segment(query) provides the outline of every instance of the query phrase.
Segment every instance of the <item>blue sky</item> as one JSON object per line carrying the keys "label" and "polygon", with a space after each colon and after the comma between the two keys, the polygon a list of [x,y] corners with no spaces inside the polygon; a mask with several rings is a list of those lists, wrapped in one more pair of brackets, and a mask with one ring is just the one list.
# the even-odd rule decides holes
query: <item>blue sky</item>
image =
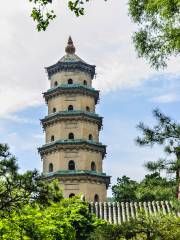
{"label": "blue sky", "polygon": [[26,0],[13,3],[7,0],[0,10],[0,23],[2,34],[0,41],[0,80],[0,99],[1,103],[0,116],[0,142],[7,142],[18,159],[21,171],[36,168],[41,171],[41,161],[36,149],[44,143],[44,136],[39,120],[46,114],[47,110],[41,93],[48,89],[49,83],[43,67],[53,64],[64,55],[64,50],[69,34],[73,38],[77,51],[77,55],[89,63],[97,65],[97,78],[93,80],[93,86],[101,91],[101,100],[97,107],[97,112],[104,117],[104,123],[103,130],[100,135],[101,142],[108,145],[107,156],[104,162],[104,171],[112,177],[112,183],[115,183],[117,176],[127,175],[136,179],[140,179],[145,175],[144,162],[148,160],[155,160],[164,154],[161,147],[150,148],[140,148],[134,144],[134,139],[139,133],[136,128],[139,121],[143,121],[149,125],[153,125],[152,110],[157,106],[166,114],[179,121],[180,86],[179,82],[180,74],[180,57],[170,59],[168,67],[165,71],[157,72],[151,69],[144,59],[138,59],[131,40],[132,34],[136,27],[131,22],[127,14],[127,8],[126,1],[94,1],[88,5],[86,16],[76,19],[73,14],[68,12],[66,5],[61,1],[55,1],[55,6],[58,16],[45,33],[37,33],[33,22],[29,17],[31,5]]}

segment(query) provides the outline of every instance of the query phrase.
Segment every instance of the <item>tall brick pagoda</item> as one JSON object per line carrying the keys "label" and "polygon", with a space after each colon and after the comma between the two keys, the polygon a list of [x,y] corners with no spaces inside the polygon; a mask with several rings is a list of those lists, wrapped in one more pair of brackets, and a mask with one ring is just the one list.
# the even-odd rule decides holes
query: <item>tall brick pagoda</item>
{"label": "tall brick pagoda", "polygon": [[61,187],[63,191],[64,197],[71,197],[82,193],[87,201],[106,201],[107,189],[110,183],[110,176],[106,176],[102,169],[102,162],[106,154],[106,146],[99,143],[99,132],[102,126],[102,117],[95,113],[95,107],[99,99],[99,92],[92,87],[92,83],[95,73],[95,65],[90,65],[85,62],[75,54],[75,49],[71,37],[69,37],[68,43],[65,49],[66,53],[56,64],[46,68],[50,82],[50,89],[43,94],[48,107],[48,115],[41,120],[42,125],[45,132],[45,144],[39,149],[43,162],[43,173],[46,178],[51,179],[58,179]]}

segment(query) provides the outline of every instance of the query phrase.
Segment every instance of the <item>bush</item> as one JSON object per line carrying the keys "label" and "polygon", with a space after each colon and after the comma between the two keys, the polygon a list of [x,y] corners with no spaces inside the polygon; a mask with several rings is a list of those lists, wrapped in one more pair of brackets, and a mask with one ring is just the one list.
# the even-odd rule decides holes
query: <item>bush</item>
{"label": "bush", "polygon": [[167,215],[162,215],[164,214],[160,213],[156,215],[150,215],[148,216],[144,214],[140,214],[138,218],[122,224],[123,225],[112,225],[108,224],[96,228],[89,238],[89,240],[176,240],[180,239],[180,218],[176,217],[176,216],[171,214]]}
{"label": "bush", "polygon": [[40,204],[34,204],[33,206],[29,204],[24,207],[20,212],[14,211],[10,214],[0,220],[0,240],[17,240],[21,239],[28,240],[86,240],[91,232],[93,232],[96,227],[102,225],[103,221],[96,219],[89,211],[88,204],[82,201],[77,197],[69,199],[64,199],[57,203],[52,203],[48,206],[43,206]]}

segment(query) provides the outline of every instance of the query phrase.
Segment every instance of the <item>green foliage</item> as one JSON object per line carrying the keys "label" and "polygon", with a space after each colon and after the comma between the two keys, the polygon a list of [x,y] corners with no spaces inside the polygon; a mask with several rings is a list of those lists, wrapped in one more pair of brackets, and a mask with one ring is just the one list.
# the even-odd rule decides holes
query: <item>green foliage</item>
{"label": "green foliage", "polygon": [[31,205],[29,204],[22,208],[21,213],[17,215],[17,211],[13,211],[10,216],[0,219],[0,235],[2,240],[8,239],[9,240],[29,239],[40,240],[79,240],[86,240],[90,233],[93,232],[97,225],[102,226],[104,222],[96,219],[89,211],[88,204],[82,201],[77,197],[69,199],[64,199],[57,203],[51,203],[51,205],[42,207],[40,204]]}
{"label": "green foliage", "polygon": [[23,206],[31,202],[31,204],[36,203],[34,202],[44,205],[50,204],[51,201],[56,202],[60,201],[62,198],[62,194],[58,186],[57,182],[48,183],[44,180],[42,178],[36,170],[32,171],[28,171],[21,175],[18,171],[18,165],[15,157],[11,155],[11,154],[7,145],[0,144],[0,216],[2,217],[8,213],[10,213],[14,210],[18,210],[20,211]]}
{"label": "green foliage", "polygon": [[59,189],[59,183],[56,181],[48,182],[39,175],[37,171],[29,171],[23,174],[19,174],[16,158],[10,154],[9,150],[7,145],[0,144],[0,239],[5,240],[17,240],[21,239],[28,240],[67,240],[65,239],[74,240],[85,240],[96,227],[104,224],[104,221],[96,219],[90,212],[88,204],[80,199],[79,197],[75,197],[68,199],[63,199],[61,191]]}
{"label": "green foliage", "polygon": [[[164,68],[167,66],[167,62],[170,56],[176,56],[180,54],[180,0],[169,0],[171,1],[163,0],[129,0],[128,4],[129,6],[129,14],[134,22],[138,24],[139,28],[137,32],[134,33],[133,40],[136,49],[138,53],[139,57],[144,57],[149,62],[151,66],[157,69]],[[48,9],[53,0],[28,0],[34,4],[32,11],[31,16],[37,24],[37,31],[45,31],[50,23],[56,16],[53,10]],[[70,11],[74,12],[77,17],[84,15],[84,5],[91,0],[68,0],[68,6]]]}
{"label": "green foliage", "polygon": [[[168,59],[172,56],[176,56],[180,54],[180,0],[169,0],[171,1],[163,0],[129,0],[128,4],[129,8],[129,13],[134,23],[138,24],[139,28],[137,32],[134,33],[133,39],[135,47],[138,53],[139,57],[144,57],[149,62],[151,66],[157,69],[166,67]],[[53,10],[47,9],[52,2],[52,0],[28,0],[34,3],[34,6],[32,10],[31,16],[33,20],[37,22],[37,31],[46,30],[51,20],[53,20],[56,16]],[[68,6],[71,11],[74,12],[77,17],[84,15],[84,5],[91,0],[68,0]]]}
{"label": "green foliage", "polygon": [[118,178],[117,181],[117,185],[112,186],[112,189],[113,195],[116,201],[124,202],[135,201],[137,200],[136,194],[137,186],[138,188],[138,183],[136,181],[132,180],[128,177],[126,176],[122,176],[122,178]]}
{"label": "green foliage", "polygon": [[37,21],[37,30],[39,31],[43,30],[44,31],[46,30],[51,20],[53,20],[56,16],[53,10],[50,10],[46,7],[53,2],[51,1],[53,0],[29,0],[29,1],[34,3],[34,6],[31,13],[31,16],[36,23]]}
{"label": "green foliage", "polygon": [[34,207],[28,205],[22,210],[21,214],[17,214],[17,212],[12,212],[11,217],[0,220],[0,233],[1,239],[15,240],[24,239],[39,239],[37,240],[44,239],[48,239],[52,240],[57,239],[71,239],[71,240],[75,239],[75,231],[68,221],[65,221],[65,219],[59,216],[56,211],[56,206],[52,206],[43,211],[38,205],[34,206]]}
{"label": "green foliage", "polygon": [[155,172],[155,173],[148,175],[146,175],[144,179],[140,182],[136,192],[137,201],[158,201],[171,200],[175,199],[176,193],[176,182],[172,180],[167,180],[166,178],[162,178],[159,174],[160,173]]}
{"label": "green foliage", "polygon": [[144,123],[140,122],[138,126],[137,126],[139,130],[141,130],[143,134],[143,138],[139,137],[135,140],[140,146],[143,145],[148,145],[152,146],[157,143],[158,144],[166,144],[165,149],[166,152],[171,153],[176,153],[176,149],[180,144],[180,124],[176,123],[175,121],[171,120],[171,118],[161,113],[159,109],[155,109],[154,111],[153,109],[153,115],[156,120],[157,120],[157,124],[152,128],[149,127],[144,125]]}
{"label": "green foliage", "polygon": [[68,199],[63,199],[65,200],[61,201],[60,205],[64,211],[65,216],[68,216],[68,220],[74,228],[76,231],[76,239],[78,239],[85,240],[91,231],[93,231],[94,227],[96,223],[96,217],[95,219],[89,211],[89,209],[88,205],[86,202],[82,201],[76,197],[75,197]]}
{"label": "green foliage", "polygon": [[137,219],[131,219],[130,221],[117,226],[112,225],[108,224],[97,228],[94,233],[92,233],[89,239],[92,240],[148,240],[173,240],[180,239],[180,219],[173,215],[164,215],[161,213],[154,215],[149,216],[142,213],[141,213]]}
{"label": "green foliage", "polygon": [[117,179],[117,184],[116,184],[112,187],[112,191],[113,195],[115,201],[121,202],[142,201],[159,201],[170,200],[174,200],[176,195],[176,182],[172,180],[167,180],[166,178],[162,178],[158,172],[156,172],[152,174],[146,175],[144,179],[140,182],[139,183],[125,176],[122,177]]}
{"label": "green foliage", "polygon": [[167,61],[170,56],[174,56],[179,55],[180,51],[180,1],[178,0],[129,0],[129,13],[133,21],[139,25],[139,29],[134,35],[134,43],[139,56],[147,59],[151,66],[157,69],[167,67]]}
{"label": "green foliage", "polygon": [[121,227],[118,225],[111,225],[107,223],[102,226],[98,226],[95,230],[95,231],[91,233],[88,239],[89,240],[118,240],[122,233]]}
{"label": "green foliage", "polygon": [[142,122],[137,126],[140,131],[142,131],[143,136],[141,137],[137,137],[136,141],[138,145],[143,146],[151,146],[151,147],[155,144],[165,145],[164,146],[164,151],[171,156],[172,154],[173,158],[171,159],[161,159],[155,162],[151,162],[151,161],[146,164],[147,169],[153,172],[156,171],[166,170],[168,174],[169,173],[175,173],[176,177],[177,193],[178,196],[178,187],[180,183],[180,124],[175,122],[169,117],[160,112],[157,108],[153,112],[153,114],[156,120],[157,120],[157,124],[152,128],[145,126]]}
{"label": "green foliage", "polygon": [[[56,16],[54,12],[54,10],[50,10],[49,7],[50,4],[52,4],[52,0],[29,0],[30,3],[31,1],[34,5],[33,10],[32,8],[31,16],[33,19],[37,24],[36,26],[38,31],[45,31],[49,25],[50,21],[57,17]],[[90,1],[91,0],[76,0],[72,1],[68,1],[68,8],[73,12],[74,12],[77,17],[84,15],[84,4]]]}
{"label": "green foliage", "polygon": [[74,12],[77,17],[84,15],[84,4],[90,1],[91,0],[77,0],[73,1],[68,1],[68,6],[71,11]]}
{"label": "green foliage", "polygon": [[125,238],[126,239],[133,239],[134,237],[138,239],[156,240],[160,239],[167,240],[175,239],[179,239],[180,235],[180,227],[179,229],[180,223],[180,218],[176,218],[176,216],[172,215],[164,215],[161,213],[158,214],[149,216],[144,214],[139,215],[139,217],[135,220],[131,220],[131,221],[127,223],[122,225],[122,231]]}

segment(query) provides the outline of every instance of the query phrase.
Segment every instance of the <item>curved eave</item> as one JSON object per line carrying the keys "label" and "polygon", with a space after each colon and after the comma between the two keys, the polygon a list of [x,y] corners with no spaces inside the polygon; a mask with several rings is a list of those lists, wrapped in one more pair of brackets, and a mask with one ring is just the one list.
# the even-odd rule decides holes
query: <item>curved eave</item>
{"label": "curved eave", "polygon": [[102,181],[106,184],[106,188],[108,188],[110,183],[110,180],[111,176],[107,176],[105,173],[101,173],[93,171],[83,170],[60,170],[55,172],[43,174],[44,178],[48,179],[57,178],[81,177],[85,177],[87,181],[88,178],[95,178],[101,181]]}
{"label": "curved eave", "polygon": [[79,84],[63,84],[61,85],[51,89],[46,92],[43,93],[43,95],[47,103],[50,98],[63,94],[67,94],[68,93],[72,94],[76,94],[78,93],[83,95],[87,95],[91,96],[95,98],[96,105],[99,99],[99,91],[94,89],[87,86],[86,86]]}
{"label": "curved eave", "polygon": [[102,119],[104,119],[96,114],[84,111],[60,111],[62,112],[57,112],[52,114],[48,116],[43,119],[40,120],[44,128],[50,124],[52,124],[57,121],[64,120],[70,120],[74,119],[79,120],[77,119],[83,120],[83,119],[96,122],[98,125],[99,130],[101,129],[102,125]]}
{"label": "curved eave", "polygon": [[102,158],[104,158],[106,154],[106,145],[102,145],[101,143],[94,142],[90,140],[87,140],[78,139],[74,140],[58,140],[44,145],[40,148],[38,148],[38,150],[41,155],[42,156],[50,152],[55,151],[60,148],[63,149],[75,149],[73,148],[82,149],[89,149],[93,151],[97,151],[102,153]]}
{"label": "curved eave", "polygon": [[95,65],[90,65],[84,62],[79,61],[73,62],[64,62],[58,61],[57,63],[51,66],[45,68],[47,71],[49,79],[52,75],[53,75],[59,72],[64,71],[81,71],[89,74],[93,80],[95,73]]}

